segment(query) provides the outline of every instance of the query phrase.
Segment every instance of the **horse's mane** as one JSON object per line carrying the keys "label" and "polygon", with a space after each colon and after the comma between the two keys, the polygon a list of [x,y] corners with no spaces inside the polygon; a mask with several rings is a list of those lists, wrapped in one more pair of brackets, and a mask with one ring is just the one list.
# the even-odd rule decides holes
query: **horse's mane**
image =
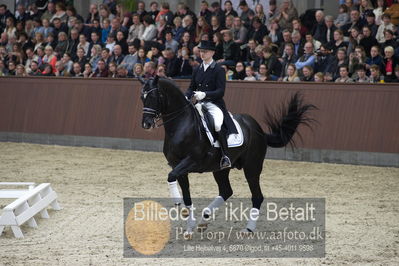
{"label": "horse's mane", "polygon": [[159,78],[158,84],[160,89],[165,91],[167,94],[172,96],[176,99],[186,100],[184,99],[184,95],[183,93],[179,87],[173,80],[166,78]]}

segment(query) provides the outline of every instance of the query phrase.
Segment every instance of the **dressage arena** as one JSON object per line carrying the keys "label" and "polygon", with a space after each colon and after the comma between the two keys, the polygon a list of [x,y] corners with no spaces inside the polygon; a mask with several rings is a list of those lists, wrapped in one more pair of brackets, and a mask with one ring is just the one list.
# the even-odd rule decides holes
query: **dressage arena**
{"label": "dressage arena", "polygon": [[[169,169],[162,153],[117,150],[83,147],[71,147],[18,143],[0,143],[0,174],[2,181],[34,181],[38,183],[50,182],[59,195],[59,202],[63,209],[59,211],[49,211],[50,219],[38,219],[38,229],[33,229],[23,225],[24,239],[15,239],[9,228],[0,238],[0,265],[24,264],[39,265],[78,265],[155,264],[186,265],[194,263],[206,265],[218,263],[223,264],[237,263],[250,265],[263,263],[274,264],[328,264],[343,265],[364,264],[393,265],[399,263],[398,255],[399,245],[399,229],[398,168],[328,164],[321,163],[296,162],[273,160],[265,160],[261,181],[262,189],[266,197],[325,197],[327,213],[326,258],[318,259],[248,259],[233,258],[213,259],[144,259],[122,258],[123,221],[122,204],[124,197],[149,197],[153,196],[168,197],[166,179]],[[193,197],[202,196],[212,198],[217,194],[217,187],[212,175],[208,174],[193,174],[190,179]],[[242,171],[232,170],[231,181],[235,197],[251,197]],[[3,207],[10,201],[1,201]]]}

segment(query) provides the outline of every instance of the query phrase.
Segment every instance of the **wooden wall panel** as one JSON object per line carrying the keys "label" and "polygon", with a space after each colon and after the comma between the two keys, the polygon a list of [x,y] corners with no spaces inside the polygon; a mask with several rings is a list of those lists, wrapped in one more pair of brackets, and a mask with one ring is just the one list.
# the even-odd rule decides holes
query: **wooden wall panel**
{"label": "wooden wall panel", "polygon": [[[299,129],[303,138],[302,144],[297,138],[298,146],[304,148],[399,153],[399,84],[339,84],[251,82],[234,81],[228,83],[225,98],[229,110],[234,113],[246,113],[254,116],[266,131],[267,127],[264,121],[266,108],[274,113],[281,104],[287,102],[290,95],[299,90],[303,93],[306,102],[314,104],[320,109],[312,115],[318,122],[313,131],[303,127]],[[140,99],[140,83],[136,80],[52,78],[20,78],[0,77],[0,131],[90,136],[147,139],[163,139],[163,128],[147,132],[141,128],[142,105]],[[189,82],[180,80],[176,83],[185,91]]]}

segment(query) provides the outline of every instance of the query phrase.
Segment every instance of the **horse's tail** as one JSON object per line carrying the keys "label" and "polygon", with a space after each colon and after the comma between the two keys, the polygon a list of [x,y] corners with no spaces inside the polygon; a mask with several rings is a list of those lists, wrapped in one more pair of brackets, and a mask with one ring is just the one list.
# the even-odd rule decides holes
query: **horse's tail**
{"label": "horse's tail", "polygon": [[317,107],[311,104],[304,104],[302,96],[298,91],[292,97],[289,102],[288,107],[283,104],[277,114],[272,114],[266,111],[266,115],[268,123],[270,134],[265,133],[266,137],[267,145],[271,147],[278,148],[286,146],[288,143],[295,147],[295,143],[292,136],[296,133],[298,125],[303,124],[311,128],[311,123],[316,121],[313,119],[308,117],[309,111],[317,109]]}

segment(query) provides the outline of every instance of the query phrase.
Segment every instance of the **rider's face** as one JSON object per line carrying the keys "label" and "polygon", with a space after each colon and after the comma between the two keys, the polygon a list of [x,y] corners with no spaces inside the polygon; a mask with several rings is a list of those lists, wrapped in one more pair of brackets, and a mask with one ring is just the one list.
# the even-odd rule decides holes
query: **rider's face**
{"label": "rider's face", "polygon": [[211,50],[208,50],[200,49],[200,54],[201,58],[203,61],[207,61],[211,60],[215,52]]}

